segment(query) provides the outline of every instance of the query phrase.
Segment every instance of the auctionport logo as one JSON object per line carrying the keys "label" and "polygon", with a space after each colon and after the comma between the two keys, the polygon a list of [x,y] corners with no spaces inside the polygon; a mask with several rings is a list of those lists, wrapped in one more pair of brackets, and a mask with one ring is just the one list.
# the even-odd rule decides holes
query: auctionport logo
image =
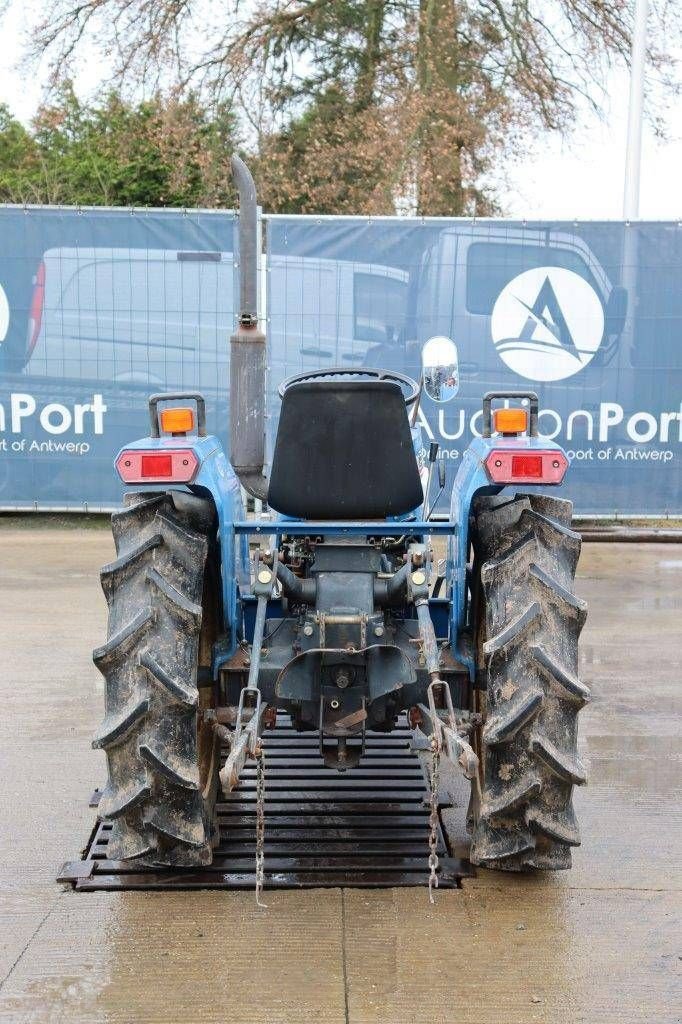
{"label": "auctionport logo", "polygon": [[9,304],[4,290],[0,284],[0,343],[4,342],[9,326]]}
{"label": "auctionport logo", "polygon": [[572,271],[555,267],[540,267],[523,272],[507,284],[496,300],[491,317],[492,339],[501,358],[512,371],[532,381],[556,381],[572,376],[588,365],[601,343],[604,329],[604,313],[600,298],[586,280]]}

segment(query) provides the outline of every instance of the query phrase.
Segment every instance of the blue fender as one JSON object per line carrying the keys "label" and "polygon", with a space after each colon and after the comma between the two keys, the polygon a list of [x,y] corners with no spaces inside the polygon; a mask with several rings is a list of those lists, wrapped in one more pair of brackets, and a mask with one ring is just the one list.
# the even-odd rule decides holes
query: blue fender
{"label": "blue fender", "polygon": [[[450,610],[450,637],[451,645],[457,656],[468,668],[472,682],[475,675],[475,654],[466,641],[464,631],[467,621],[468,604],[467,595],[467,568],[469,548],[469,522],[471,507],[474,497],[479,494],[496,494],[503,491],[511,497],[517,492],[517,488],[492,484],[484,464],[491,451],[512,447],[514,451],[556,451],[565,454],[560,446],[547,438],[524,435],[509,441],[498,436],[474,438],[464,454],[455,479],[451,496],[450,521],[457,526],[449,536],[448,546],[446,578],[449,584]],[[548,483],[539,485],[523,484],[520,489],[524,492],[546,491]]]}
{"label": "blue fender", "polygon": [[[225,632],[230,641],[223,651],[228,657],[233,653],[241,636],[241,610],[238,597],[238,588],[249,585],[248,536],[235,534],[234,523],[244,519],[244,511],[239,481],[221,446],[219,439],[211,434],[203,437],[147,437],[126,445],[121,451],[187,449],[195,454],[199,467],[192,482],[187,486],[190,491],[210,496],[216,507],[218,519],[218,533],[221,556],[222,599]],[[140,491],[184,489],[184,485],[151,483],[147,485],[129,485]]]}
{"label": "blue fender", "polygon": [[239,587],[247,588],[250,583],[248,536],[236,536],[233,524],[245,517],[240,483],[217,438],[207,437],[201,441],[213,441],[214,448],[200,460],[200,467],[192,486],[194,490],[201,489],[210,493],[217,509],[221,558],[222,592],[225,630],[229,637],[229,647],[223,652],[229,656],[234,653],[241,633],[241,608],[238,598]]}

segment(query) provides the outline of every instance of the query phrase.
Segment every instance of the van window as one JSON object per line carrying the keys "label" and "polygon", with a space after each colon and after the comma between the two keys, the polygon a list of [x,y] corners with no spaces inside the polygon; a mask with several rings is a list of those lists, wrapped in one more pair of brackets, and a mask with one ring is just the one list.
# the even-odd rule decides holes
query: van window
{"label": "van window", "polygon": [[537,245],[528,245],[497,243],[475,243],[469,248],[467,259],[466,302],[467,312],[490,316],[497,297],[510,280],[525,271],[538,267],[559,267],[573,271],[581,276],[599,293],[599,289],[587,265],[580,255],[568,249],[554,248]]}
{"label": "van window", "polygon": [[378,344],[396,341],[404,326],[408,286],[407,281],[380,274],[364,273],[355,273],[353,277],[354,317],[354,339]]}

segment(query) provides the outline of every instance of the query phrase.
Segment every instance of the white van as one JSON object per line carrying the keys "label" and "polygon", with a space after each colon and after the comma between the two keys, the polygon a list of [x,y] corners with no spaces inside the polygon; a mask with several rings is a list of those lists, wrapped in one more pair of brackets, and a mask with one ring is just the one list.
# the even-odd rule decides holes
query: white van
{"label": "white van", "polygon": [[[41,276],[42,298],[38,330],[25,372],[32,376],[146,385],[153,389],[196,388],[210,392],[227,388],[229,337],[235,325],[235,267],[232,253],[99,247],[95,248],[58,248],[45,251]],[[263,259],[261,310],[268,320],[269,374],[273,389],[286,376],[318,367],[363,365],[371,345],[393,339],[405,314],[408,275],[394,268],[322,259],[276,256],[267,268]]]}

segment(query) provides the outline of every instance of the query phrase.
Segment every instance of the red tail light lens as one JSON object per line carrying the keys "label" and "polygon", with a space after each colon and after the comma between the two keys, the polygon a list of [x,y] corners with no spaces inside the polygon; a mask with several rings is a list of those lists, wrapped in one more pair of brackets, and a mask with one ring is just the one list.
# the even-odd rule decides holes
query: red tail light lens
{"label": "red tail light lens", "polygon": [[26,343],[27,347],[27,357],[30,357],[34,350],[40,333],[43,311],[45,287],[45,264],[41,260],[34,278],[34,287],[29,314]]}
{"label": "red tail light lens", "polygon": [[511,466],[513,478],[524,477],[542,479],[543,469],[543,459],[542,455],[521,455],[517,456],[512,456]]}
{"label": "red tail light lens", "polygon": [[491,450],[485,461],[486,470],[492,482],[499,484],[523,483],[556,485],[561,483],[568,467],[568,460],[561,451],[551,450],[536,450],[531,452],[517,453],[509,449]]}
{"label": "red tail light lens", "polygon": [[146,478],[166,478],[172,476],[173,468],[173,460],[171,454],[153,454],[149,455],[142,455],[141,460],[141,475]]}
{"label": "red tail light lens", "polygon": [[125,450],[121,452],[116,461],[116,468],[123,482],[127,484],[156,482],[183,483],[191,482],[197,471],[200,462],[192,449],[173,449],[164,451]]}

